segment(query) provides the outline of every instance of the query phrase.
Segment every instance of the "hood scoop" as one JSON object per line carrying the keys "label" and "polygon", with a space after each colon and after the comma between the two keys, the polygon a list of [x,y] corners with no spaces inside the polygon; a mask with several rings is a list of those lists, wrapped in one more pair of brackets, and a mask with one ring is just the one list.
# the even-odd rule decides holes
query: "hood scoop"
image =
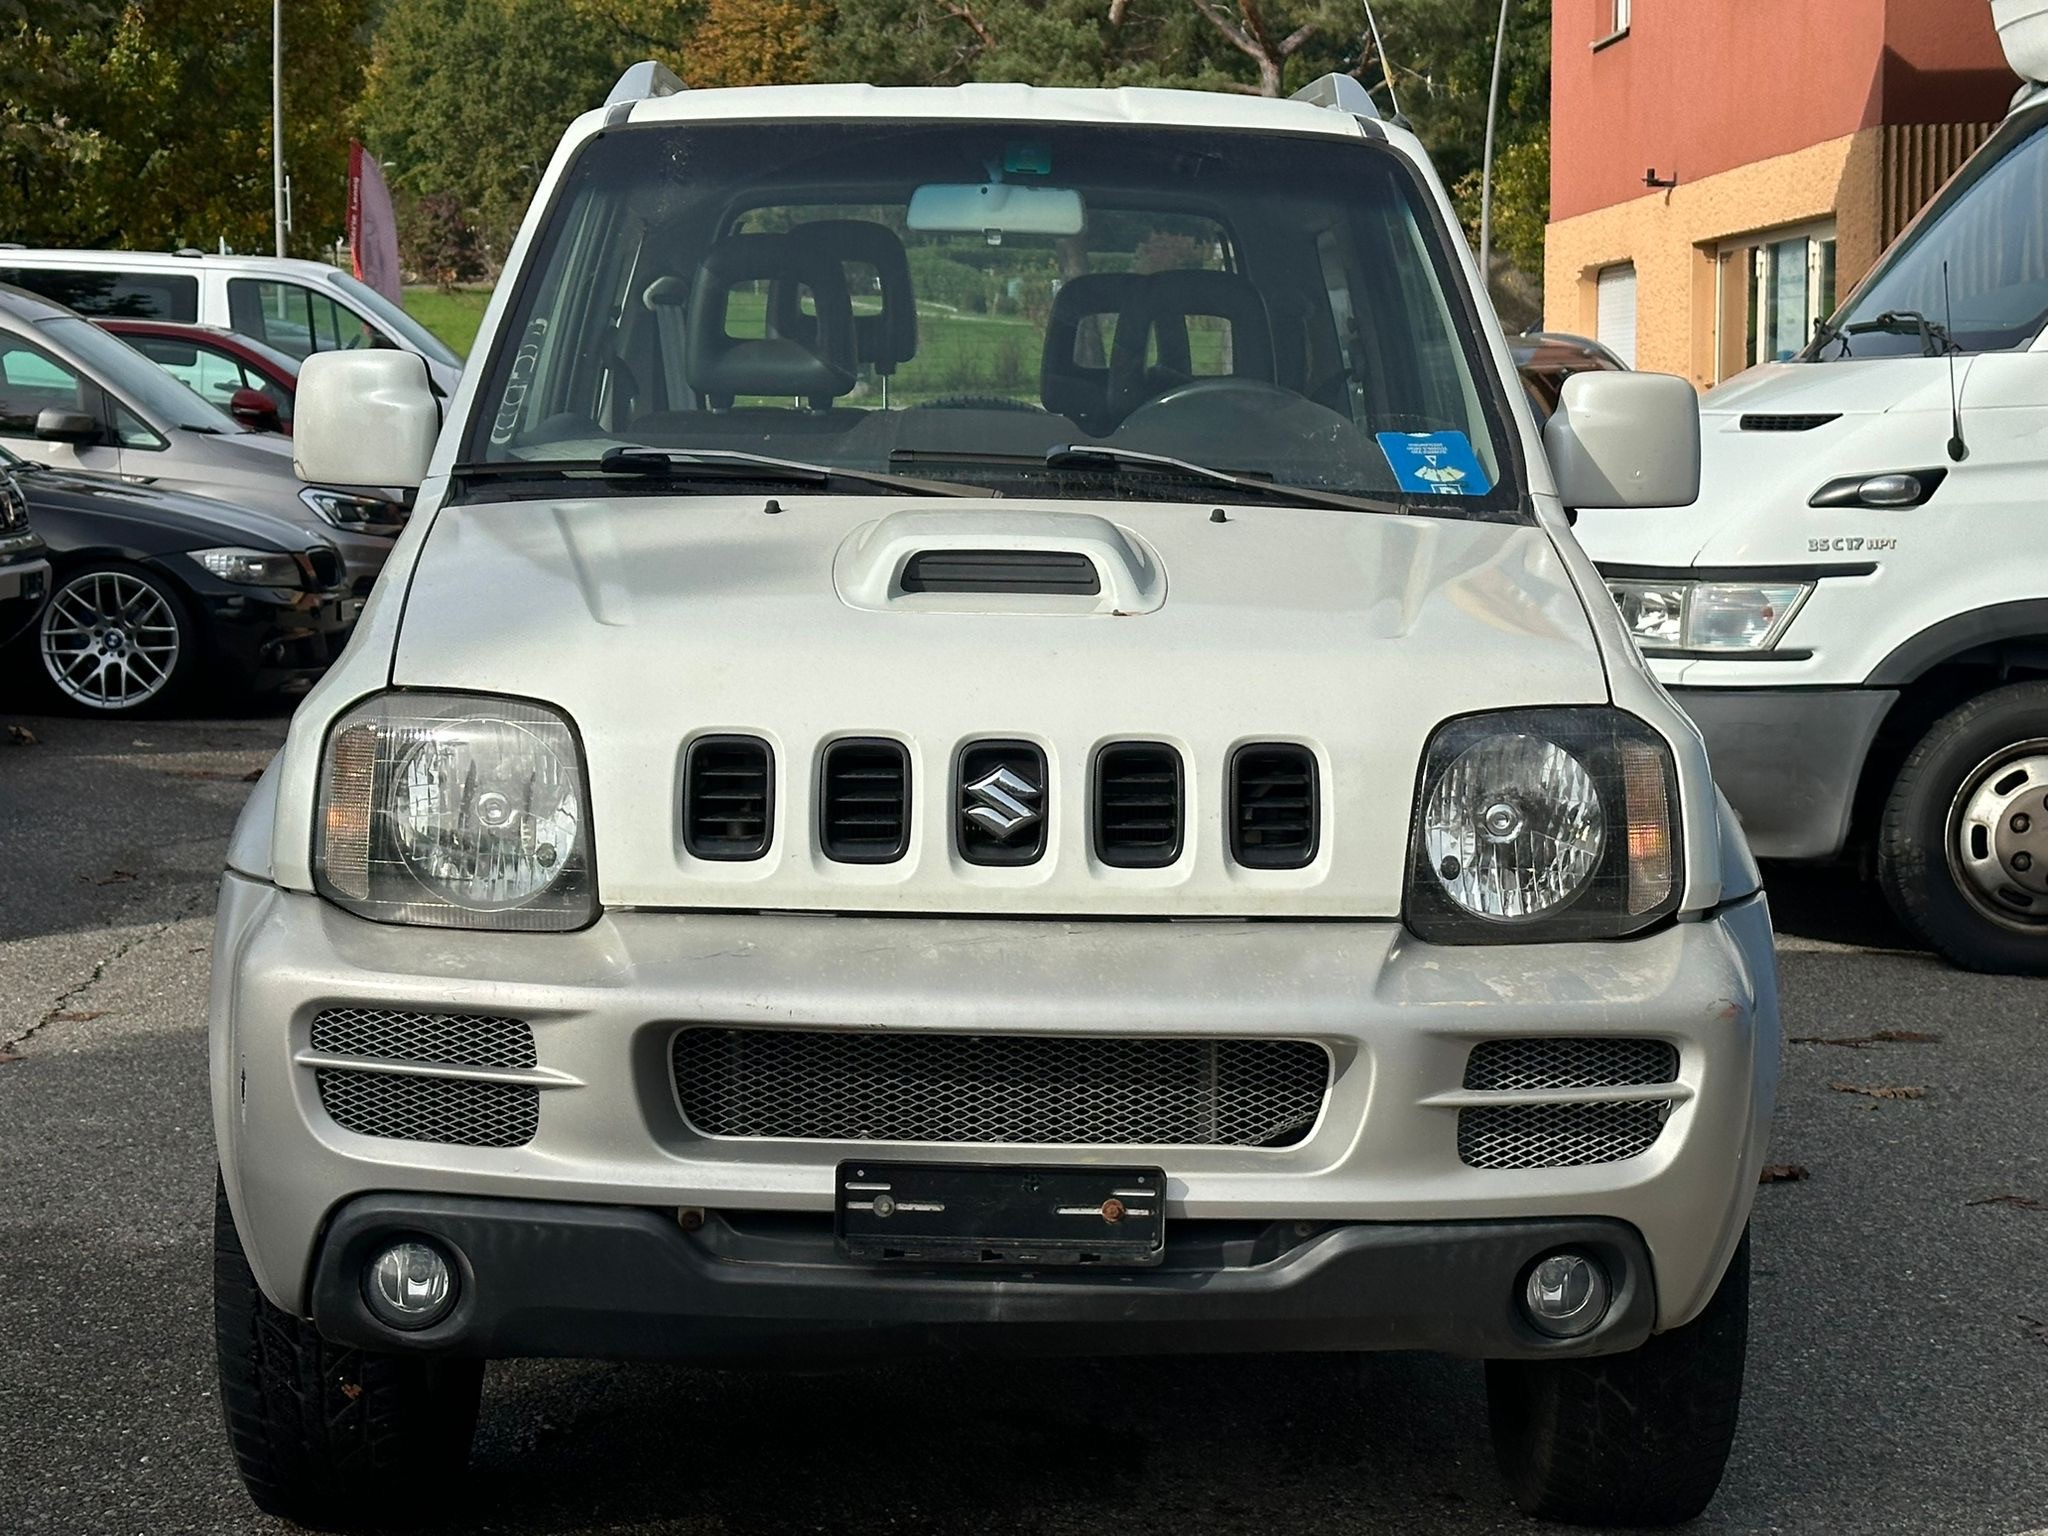
{"label": "hood scoop", "polygon": [[900,511],[857,528],[843,541],[834,562],[835,590],[848,606],[874,611],[1126,616],[1154,611],[1164,602],[1165,577],[1156,553],[1132,531],[1093,514],[1024,511],[1005,509],[978,511]]}

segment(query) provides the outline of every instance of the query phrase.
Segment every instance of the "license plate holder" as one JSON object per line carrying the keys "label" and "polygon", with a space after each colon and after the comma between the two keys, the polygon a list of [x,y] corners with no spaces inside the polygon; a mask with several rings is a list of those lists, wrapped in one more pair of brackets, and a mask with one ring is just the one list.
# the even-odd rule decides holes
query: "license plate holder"
{"label": "license plate holder", "polygon": [[838,1165],[835,1180],[835,1237],[842,1253],[865,1262],[997,1266],[1139,1267],[1159,1264],[1163,1256],[1165,1176],[1159,1168],[851,1160]]}

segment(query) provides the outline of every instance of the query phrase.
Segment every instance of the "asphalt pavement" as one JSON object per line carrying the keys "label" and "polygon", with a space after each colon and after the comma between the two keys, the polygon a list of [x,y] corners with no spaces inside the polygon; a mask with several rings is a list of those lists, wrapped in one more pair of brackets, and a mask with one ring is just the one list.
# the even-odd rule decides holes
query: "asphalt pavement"
{"label": "asphalt pavement", "polygon": [[[0,1533],[279,1532],[247,1503],[225,1452],[213,1382],[208,1281],[212,1161],[203,1028],[212,900],[226,836],[252,776],[283,737],[282,717],[126,723],[0,715]],[[1772,871],[1790,1044],[1771,1160],[1804,1174],[1759,1191],[1749,1384],[1734,1461],[1703,1531],[2024,1533],[2048,1526],[2048,983],[1966,976],[1913,949],[1868,889],[1845,875]],[[890,1533],[1452,1533],[1535,1530],[1509,1507],[1488,1451],[1480,1366],[1423,1356],[922,1364],[812,1377],[561,1362],[494,1365],[456,1530],[515,1533]]]}

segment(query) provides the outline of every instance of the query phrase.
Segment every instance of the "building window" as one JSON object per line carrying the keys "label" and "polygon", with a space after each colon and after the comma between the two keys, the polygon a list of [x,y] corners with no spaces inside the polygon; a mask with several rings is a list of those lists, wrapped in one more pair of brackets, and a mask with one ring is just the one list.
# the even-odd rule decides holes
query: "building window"
{"label": "building window", "polygon": [[1609,24],[1604,33],[1593,41],[1592,47],[1596,52],[1628,36],[1632,17],[1632,0],[1605,0],[1606,8],[1603,14]]}
{"label": "building window", "polygon": [[1606,346],[1631,368],[1636,367],[1636,330],[1637,286],[1636,271],[1632,263],[1603,268],[1596,276],[1596,339]]}
{"label": "building window", "polygon": [[1612,24],[1611,31],[1618,34],[1630,30],[1632,0],[1612,0]]}
{"label": "building window", "polygon": [[1832,313],[1835,303],[1835,230],[1830,226],[1758,239],[1753,249],[1746,355],[1747,363],[1786,361],[1801,352],[1812,338],[1817,323]]}

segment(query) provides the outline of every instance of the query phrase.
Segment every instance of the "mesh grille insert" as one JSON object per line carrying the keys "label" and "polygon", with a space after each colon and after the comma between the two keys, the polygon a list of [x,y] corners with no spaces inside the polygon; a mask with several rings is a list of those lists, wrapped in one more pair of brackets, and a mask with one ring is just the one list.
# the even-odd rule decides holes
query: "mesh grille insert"
{"label": "mesh grille insert", "polygon": [[1468,1059],[1463,1085],[1465,1089],[1486,1091],[1587,1088],[1671,1083],[1678,1077],[1678,1052],[1669,1042],[1648,1039],[1604,1038],[1495,1039],[1475,1046]]}
{"label": "mesh grille insert", "polygon": [[1315,759],[1306,747],[1286,743],[1242,747],[1232,757],[1230,790],[1232,855],[1236,862],[1247,867],[1272,869],[1304,867],[1314,859],[1318,838],[1318,785]]}
{"label": "mesh grille insert", "polygon": [[532,1029],[522,1020],[501,1017],[437,1014],[366,1008],[330,1008],[317,1013],[311,1027],[311,1048],[324,1054],[375,1057],[404,1062],[478,1068],[525,1069],[537,1065]]}
{"label": "mesh grille insert", "polygon": [[315,1074],[322,1106],[339,1127],[367,1136],[423,1142],[488,1147],[513,1147],[532,1141],[538,1126],[538,1090],[527,1085],[422,1077],[321,1067]]}
{"label": "mesh grille insert", "polygon": [[1172,864],[1179,857],[1182,834],[1182,767],[1179,752],[1161,743],[1123,743],[1105,747],[1096,755],[1094,791],[1095,843],[1098,858],[1107,865],[1129,868],[1156,868]]}
{"label": "mesh grille insert", "polygon": [[1458,1148],[1460,1160],[1471,1167],[1493,1169],[1541,1168],[1606,1163],[1634,1156],[1649,1149],[1661,1132],[1671,1106],[1662,1101],[1611,1101],[1587,1104],[1522,1104],[1464,1108],[1458,1115]]}
{"label": "mesh grille insert", "polygon": [[744,736],[702,737],[691,745],[685,767],[683,801],[684,842],[692,856],[709,860],[739,861],[759,858],[769,849],[773,795],[772,752],[766,741]]}
{"label": "mesh grille insert", "polygon": [[945,1035],[918,1033],[702,1028],[684,1029],[673,1042],[672,1064],[680,1106],[691,1127],[707,1136],[849,1141],[1103,1145],[1291,1146],[1305,1140],[1320,1112],[1330,1081],[1330,1059],[1323,1047],[1304,1041]]}
{"label": "mesh grille insert", "polygon": [[827,857],[840,862],[885,863],[899,859],[907,849],[910,766],[906,749],[898,741],[876,740],[839,740],[826,748],[821,768],[819,826],[820,843]]}

